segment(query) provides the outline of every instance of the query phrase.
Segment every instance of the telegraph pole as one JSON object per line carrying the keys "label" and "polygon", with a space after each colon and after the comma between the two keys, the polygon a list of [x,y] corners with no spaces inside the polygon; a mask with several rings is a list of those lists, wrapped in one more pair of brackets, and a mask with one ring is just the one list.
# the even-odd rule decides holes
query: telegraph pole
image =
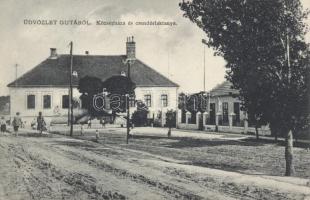
{"label": "telegraph pole", "polygon": [[287,50],[286,51],[287,55],[287,59],[288,73],[288,82],[290,85],[291,79],[290,81],[291,77],[291,73],[290,58],[290,41],[289,34],[289,30],[287,27],[287,29],[286,33],[287,32],[286,37],[287,43],[286,41],[287,45],[287,48],[286,46]]}
{"label": "telegraph pole", "polygon": [[70,73],[69,71],[70,75],[69,82],[70,80],[69,89],[69,106],[70,118],[69,116],[70,122],[70,136],[73,136],[73,90],[72,81],[73,65],[73,43],[71,40],[70,45]]}
{"label": "telegraph pole", "polygon": [[15,88],[17,86],[17,82],[18,72],[18,64],[15,64]]}
{"label": "telegraph pole", "polygon": [[204,64],[203,71],[203,91],[205,92],[206,91],[205,87],[206,83],[205,70],[206,72],[206,59],[205,54],[206,48],[205,47],[207,44],[206,40],[204,39],[202,39],[202,43],[204,44],[204,52],[203,50],[204,56],[203,63],[204,61],[203,66]]}
{"label": "telegraph pole", "polygon": [[130,99],[130,93],[132,89],[131,75],[131,66],[135,61],[135,45],[134,38],[133,36],[127,38],[126,48],[127,50],[127,58],[124,62],[124,64],[127,64],[127,78],[130,85],[131,86],[127,92],[126,97],[126,101],[127,119],[127,129],[126,142],[128,145],[130,133],[130,107],[129,103]]}
{"label": "telegraph pole", "polygon": [[205,74],[205,69],[206,71],[205,66],[205,44],[204,46],[204,68],[203,73],[204,77],[203,82],[203,87],[204,91],[203,89],[204,93],[206,91],[205,86],[205,81],[206,83],[205,77],[206,79]]}
{"label": "telegraph pole", "polygon": [[[129,100],[130,102],[129,91],[126,97],[126,100],[127,104],[126,102],[127,114],[127,131],[126,140],[126,144],[128,144],[130,131],[130,111]],[[127,74],[128,80],[131,80],[130,76],[131,60],[128,60],[127,63],[128,70],[127,68]]]}
{"label": "telegraph pole", "polygon": [[170,80],[170,50],[168,46],[168,77]]}

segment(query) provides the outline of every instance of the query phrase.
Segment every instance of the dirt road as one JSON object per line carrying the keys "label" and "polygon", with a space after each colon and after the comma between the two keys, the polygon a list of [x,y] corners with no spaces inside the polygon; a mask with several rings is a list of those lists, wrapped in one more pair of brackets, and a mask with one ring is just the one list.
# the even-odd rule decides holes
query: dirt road
{"label": "dirt road", "polygon": [[97,143],[89,141],[54,135],[50,137],[26,137],[0,136],[0,199],[8,200],[13,199],[241,199],[303,199],[310,194],[309,183],[307,179],[278,177],[257,175],[249,175],[204,167],[188,165],[185,160],[177,160],[163,156],[139,150],[130,149],[123,145]]}

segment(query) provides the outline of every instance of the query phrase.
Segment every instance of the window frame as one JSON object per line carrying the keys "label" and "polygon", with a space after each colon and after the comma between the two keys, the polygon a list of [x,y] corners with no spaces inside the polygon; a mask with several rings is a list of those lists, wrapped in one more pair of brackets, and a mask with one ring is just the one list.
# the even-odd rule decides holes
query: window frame
{"label": "window frame", "polygon": [[[152,107],[152,95],[150,94],[145,94],[144,97],[144,102],[147,107]],[[148,97],[150,98],[147,98]]]}
{"label": "window frame", "polygon": [[[34,94],[27,94],[26,97],[26,106],[27,110],[34,110],[36,107],[36,95]],[[28,106],[30,105],[29,102],[29,97],[32,96],[34,97],[33,101],[34,99],[33,106],[33,107]]]}
{"label": "window frame", "polygon": [[[43,94],[42,97],[42,105],[43,109],[51,109],[52,107],[52,95],[50,94]],[[49,96],[49,107],[45,107],[45,97],[48,96]]]}
{"label": "window frame", "polygon": [[[61,97],[61,108],[64,109],[69,109],[69,103],[70,99],[69,101],[69,95],[65,94],[64,93]],[[68,105],[67,107],[64,107],[65,103],[64,105],[64,96],[67,96],[68,100],[67,106]]]}
{"label": "window frame", "polygon": [[132,107],[136,107],[136,105],[135,96],[133,95],[129,95],[129,100],[128,104],[129,102],[129,107],[134,108]]}
{"label": "window frame", "polygon": [[[234,102],[234,110],[236,122],[240,122],[240,102]],[[237,109],[238,107],[238,111]],[[236,112],[237,110],[237,114]]]}
{"label": "window frame", "polygon": [[222,111],[223,119],[222,117],[223,123],[228,123],[229,121],[229,115],[228,117],[229,113],[228,114],[229,110],[229,106],[228,102],[223,102],[222,105]]}
{"label": "window frame", "polygon": [[[161,106],[164,107],[168,107],[168,95],[166,94],[161,94],[161,99],[160,97],[161,101]],[[163,98],[164,97],[166,98]]]}

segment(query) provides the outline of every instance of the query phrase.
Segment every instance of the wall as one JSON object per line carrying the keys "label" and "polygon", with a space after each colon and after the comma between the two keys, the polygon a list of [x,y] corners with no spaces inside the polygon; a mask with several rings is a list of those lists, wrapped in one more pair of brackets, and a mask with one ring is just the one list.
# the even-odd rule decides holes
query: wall
{"label": "wall", "polygon": [[[37,87],[33,88],[10,88],[11,105],[10,110],[10,115],[11,117],[15,116],[16,112],[20,112],[20,116],[21,116],[23,120],[30,124],[31,121],[33,121],[34,117],[38,116],[38,113],[41,112],[46,119],[50,119],[52,117],[61,115],[65,115],[68,113],[68,109],[62,109],[62,95],[68,95],[68,88],[59,88]],[[27,95],[31,95],[35,95],[35,109],[27,109]],[[51,95],[51,108],[47,109],[43,109],[43,95],[47,95]],[[79,98],[79,93],[77,89],[73,89],[73,98]],[[50,120],[45,120],[48,121]]]}
{"label": "wall", "polygon": [[[222,102],[220,103],[228,102],[228,114],[230,114],[234,112],[234,107],[233,107],[235,102],[239,102],[241,107],[241,101],[239,99],[231,97],[232,96],[221,96],[219,97],[211,97],[210,99],[210,103],[215,103],[216,113],[219,113],[219,111],[222,115],[223,110],[221,109],[219,109],[219,103],[218,99]],[[244,112],[240,110],[240,120],[246,119],[245,118],[245,114]]]}
{"label": "wall", "polygon": [[[149,109],[149,118],[152,118],[154,113],[155,118],[159,111],[161,111],[165,114],[167,110],[171,109],[176,110],[177,108],[177,97],[178,99],[177,93],[177,89],[179,88],[173,87],[137,87],[135,91],[136,96],[136,100],[140,100],[144,101],[144,95],[149,94],[150,94],[152,98],[151,99],[152,103],[150,104],[152,105]],[[162,106],[161,97],[162,94],[167,94],[168,96],[168,105],[169,106],[165,107]]]}
{"label": "wall", "polygon": [[[41,111],[43,115],[46,119],[50,119],[55,116],[63,115],[67,115],[69,109],[62,109],[62,95],[68,95],[68,88],[42,87],[35,87],[31,88],[10,88],[11,103],[10,114],[11,117],[15,116],[16,112],[20,112],[20,116],[22,117],[23,121],[27,121],[27,124],[30,124],[37,115]],[[137,100],[144,100],[144,94],[151,94],[152,103],[152,107],[149,108],[150,112],[150,119],[154,113],[156,117],[157,112],[161,110],[164,112],[169,109],[176,110],[177,102],[177,87],[137,87],[135,91]],[[35,95],[35,109],[27,109],[27,95],[30,94]],[[50,94],[51,96],[51,109],[43,109],[43,95]],[[161,102],[161,94],[168,94],[168,107],[162,109]],[[80,94],[75,87],[73,90],[73,97],[79,99]],[[135,109],[131,109],[131,113],[134,112]]]}
{"label": "wall", "polygon": [[[204,130],[209,131],[214,131],[216,130],[216,126],[217,124],[217,129],[219,132],[242,133],[251,133],[255,134],[255,128],[253,127],[249,127],[247,117],[245,112],[240,109],[240,124],[238,124],[242,126],[234,126],[233,122],[234,116],[234,103],[236,102],[240,103],[240,108],[241,106],[241,102],[238,98],[234,98],[231,96],[228,95],[224,96],[217,96],[209,98],[207,98],[208,103],[215,103],[215,114],[216,116],[215,125],[206,124],[206,120],[209,115],[209,111],[207,112],[208,116],[204,113],[200,113],[203,117],[203,124]],[[198,130],[199,124],[198,120],[196,123],[197,124],[181,123],[181,114],[182,116],[181,110],[178,110],[177,115],[177,128],[191,130]],[[224,102],[228,102],[228,119],[229,123],[224,125],[223,125],[219,123],[219,119],[223,114],[223,110],[222,106]],[[270,130],[268,126],[262,126],[262,127],[258,129],[259,134],[262,135],[270,135]],[[191,114],[187,111],[186,118],[190,118]]]}

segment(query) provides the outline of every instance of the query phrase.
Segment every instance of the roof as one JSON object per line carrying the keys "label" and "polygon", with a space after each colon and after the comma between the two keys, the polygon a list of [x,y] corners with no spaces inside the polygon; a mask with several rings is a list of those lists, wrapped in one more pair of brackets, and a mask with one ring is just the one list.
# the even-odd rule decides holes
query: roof
{"label": "roof", "polygon": [[[64,87],[69,85],[69,77],[70,55],[63,54],[54,59],[48,58],[13,82],[7,85],[9,87]],[[102,55],[73,55],[73,71],[78,72],[78,78],[72,78],[73,86],[78,86],[78,80],[86,76],[92,76],[100,78],[103,81],[114,75],[119,75],[123,72],[127,73],[127,65],[123,61],[127,59],[125,55],[111,55],[106,56]],[[141,61],[137,59],[131,67],[130,74],[131,78],[137,87],[179,87],[179,85],[173,82]]]}
{"label": "roof", "polygon": [[232,89],[232,83],[228,81],[225,81],[220,84],[219,84],[216,86],[210,91],[212,97],[213,96],[228,96],[235,95],[239,94],[239,91],[235,89]]}

